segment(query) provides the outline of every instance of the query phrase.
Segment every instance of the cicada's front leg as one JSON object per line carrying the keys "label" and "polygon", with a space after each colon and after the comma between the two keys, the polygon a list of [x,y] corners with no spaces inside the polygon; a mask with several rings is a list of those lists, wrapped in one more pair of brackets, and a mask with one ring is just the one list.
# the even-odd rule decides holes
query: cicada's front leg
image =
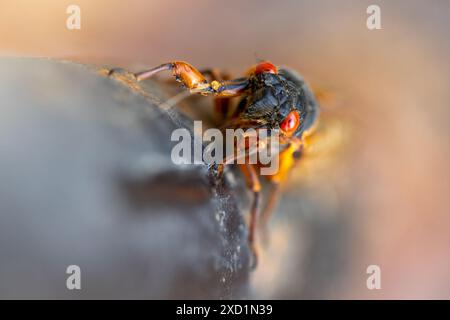
{"label": "cicada's front leg", "polygon": [[219,81],[215,80],[208,82],[203,74],[187,62],[179,61],[173,61],[175,62],[166,63],[152,69],[140,72],[135,74],[137,80],[141,81],[163,71],[172,71],[172,75],[186,87],[192,93],[196,93],[204,95],[212,95],[223,98],[228,97],[233,97],[241,95],[248,88],[249,82],[247,78],[243,78],[225,81]]}

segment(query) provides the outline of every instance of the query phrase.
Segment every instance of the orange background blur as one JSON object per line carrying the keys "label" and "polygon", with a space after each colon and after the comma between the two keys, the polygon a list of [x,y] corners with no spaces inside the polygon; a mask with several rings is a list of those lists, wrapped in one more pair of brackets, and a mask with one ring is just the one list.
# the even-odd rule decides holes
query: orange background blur
{"label": "orange background blur", "polygon": [[[347,159],[351,172],[357,214],[354,219],[359,235],[344,281],[328,296],[343,298],[450,298],[450,174],[449,160],[450,107],[449,80],[450,43],[447,38],[450,27],[450,2],[443,1],[214,1],[72,0],[0,1],[0,55],[41,56],[69,59],[86,63],[116,65],[136,70],[176,59],[188,61],[199,67],[221,67],[238,74],[261,58],[299,70],[312,84],[335,92],[339,97],[338,111],[354,118],[355,126],[352,153]],[[365,286],[365,267],[371,263],[382,267],[382,291],[368,291]],[[366,8],[373,2],[381,7],[382,30],[369,31],[366,26]],[[78,4],[81,9],[81,30],[67,30],[66,25],[68,4]]]}

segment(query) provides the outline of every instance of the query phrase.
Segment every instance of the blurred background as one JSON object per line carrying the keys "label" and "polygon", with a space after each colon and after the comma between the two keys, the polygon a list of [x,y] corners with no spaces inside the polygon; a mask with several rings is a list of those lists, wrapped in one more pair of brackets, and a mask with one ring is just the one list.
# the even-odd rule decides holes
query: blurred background
{"label": "blurred background", "polygon": [[[267,59],[278,65],[286,65],[300,72],[313,87],[328,93],[332,98],[324,101],[321,127],[332,136],[295,170],[271,224],[271,242],[263,252],[258,270],[250,275],[252,298],[450,298],[450,156],[448,139],[450,131],[449,85],[450,47],[448,32],[450,25],[450,2],[443,0],[419,1],[323,1],[214,1],[74,0],[0,1],[0,55],[5,56],[37,56],[64,59],[90,64],[121,66],[135,71],[173,60],[185,60],[200,68],[219,67],[238,75],[260,59]],[[81,30],[66,29],[66,9],[71,3],[81,7]],[[381,7],[381,30],[368,30],[366,9],[372,3]],[[366,268],[373,263],[381,268],[381,290],[368,290]]]}

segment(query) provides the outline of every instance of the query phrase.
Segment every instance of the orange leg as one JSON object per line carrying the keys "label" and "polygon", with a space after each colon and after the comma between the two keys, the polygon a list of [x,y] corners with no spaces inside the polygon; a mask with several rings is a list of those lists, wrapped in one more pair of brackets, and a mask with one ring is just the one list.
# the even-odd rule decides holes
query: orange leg
{"label": "orange leg", "polygon": [[275,208],[278,202],[280,194],[280,184],[278,183],[272,183],[271,187],[273,188],[269,191],[269,193],[268,198],[265,206],[262,212],[260,222],[261,227],[266,227],[267,224],[271,215]]}
{"label": "orange leg", "polygon": [[261,214],[260,225],[260,231],[263,239],[263,243],[266,245],[268,241],[268,238],[267,227],[269,219],[274,211],[280,197],[281,192],[280,183],[272,183],[272,188],[269,192],[269,194],[268,199],[264,208]]}
{"label": "orange leg", "polygon": [[303,145],[303,140],[297,139],[291,142],[289,147],[280,153],[279,158],[279,169],[277,173],[271,176],[267,176],[268,179],[272,184],[273,189],[270,192],[268,200],[263,210],[261,215],[261,219],[260,228],[264,239],[266,239],[265,242],[267,242],[267,225],[269,220],[271,216],[274,211],[275,207],[278,202],[281,192],[281,186],[283,182],[287,179],[289,173],[301,156]]}
{"label": "orange leg", "polygon": [[185,86],[189,89],[191,93],[198,93],[204,95],[214,95],[217,97],[233,97],[241,95],[247,88],[249,83],[247,78],[243,78],[221,82],[216,80],[209,82],[206,80],[205,76],[189,63],[180,61],[173,61],[175,62],[166,63],[154,68],[135,74],[137,80],[140,81],[144,80],[162,71],[172,71],[172,75]]}
{"label": "orange leg", "polygon": [[250,211],[250,219],[248,229],[248,242],[253,254],[253,261],[251,265],[253,269],[257,266],[258,256],[256,248],[255,239],[256,227],[258,215],[259,202],[261,187],[259,179],[256,171],[254,165],[248,164],[239,165],[241,170],[245,176],[247,184],[253,193],[253,197],[251,206]]}
{"label": "orange leg", "polygon": [[271,176],[267,176],[267,179],[272,183],[273,187],[270,193],[268,201],[261,215],[261,227],[263,236],[265,236],[267,223],[274,210],[280,196],[282,184],[287,180],[288,174],[300,159],[303,155],[304,145],[308,143],[308,139],[315,131],[317,124],[303,134],[305,135],[301,138],[292,139],[289,146],[279,154],[279,169],[277,173]]}

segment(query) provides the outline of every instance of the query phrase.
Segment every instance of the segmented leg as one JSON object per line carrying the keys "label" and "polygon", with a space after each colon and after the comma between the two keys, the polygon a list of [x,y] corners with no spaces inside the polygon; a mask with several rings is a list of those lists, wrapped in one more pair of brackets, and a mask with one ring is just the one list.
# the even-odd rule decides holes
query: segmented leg
{"label": "segmented leg", "polygon": [[166,63],[152,69],[140,72],[135,74],[137,80],[140,81],[144,80],[162,71],[172,71],[172,75],[193,93],[196,93],[204,95],[213,95],[217,97],[233,97],[241,95],[248,87],[249,83],[247,78],[241,78],[233,80],[223,81],[219,81],[215,80],[208,82],[203,74],[187,62],[176,61],[174,62]]}
{"label": "segmented leg", "polygon": [[261,214],[260,223],[260,231],[262,234],[263,241],[267,243],[268,239],[267,232],[267,225],[270,218],[275,209],[275,207],[278,202],[281,192],[281,188],[282,184],[286,181],[288,173],[290,172],[292,168],[295,164],[300,158],[302,153],[303,146],[303,142],[299,139],[293,141],[288,148],[282,151],[279,155],[279,168],[277,173],[266,178],[272,183],[272,190],[270,190],[268,199],[264,208]]}
{"label": "segmented leg", "polygon": [[246,179],[247,185],[251,189],[253,193],[253,197],[250,209],[250,218],[248,228],[248,242],[253,254],[253,261],[250,267],[254,268],[257,266],[258,256],[257,252],[255,238],[256,240],[256,229],[258,217],[259,202],[261,187],[258,175],[255,169],[254,165],[248,164],[239,165]]}

